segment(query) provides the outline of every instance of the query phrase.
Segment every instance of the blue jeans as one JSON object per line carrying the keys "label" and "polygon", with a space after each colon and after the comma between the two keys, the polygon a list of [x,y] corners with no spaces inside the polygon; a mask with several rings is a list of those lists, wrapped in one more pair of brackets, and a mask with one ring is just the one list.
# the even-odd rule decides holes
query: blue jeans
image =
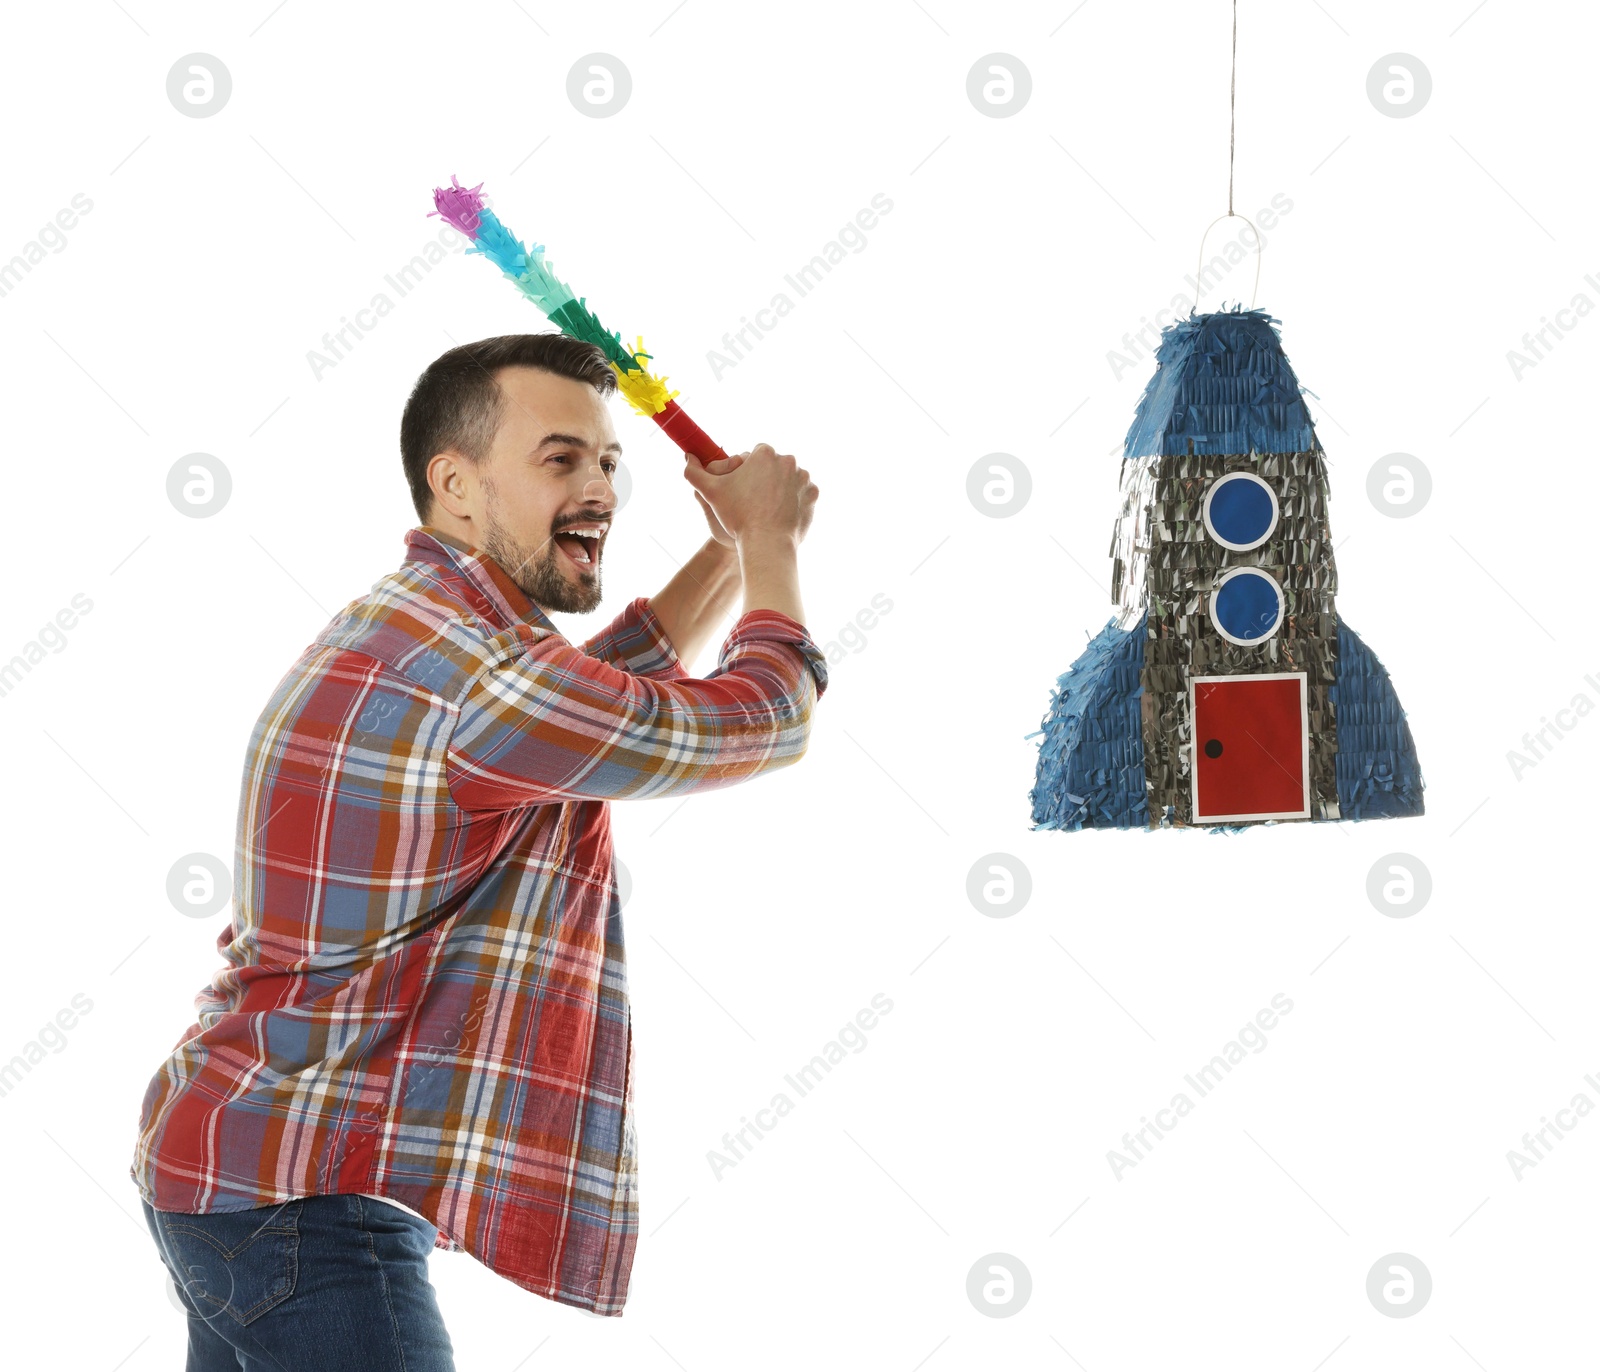
{"label": "blue jeans", "polygon": [[356,1194],[303,1197],[251,1210],[210,1215],[157,1211],[141,1198],[146,1220],[188,1316],[188,1372],[454,1372],[453,1350],[426,1269],[437,1233],[433,1225],[396,1207]]}

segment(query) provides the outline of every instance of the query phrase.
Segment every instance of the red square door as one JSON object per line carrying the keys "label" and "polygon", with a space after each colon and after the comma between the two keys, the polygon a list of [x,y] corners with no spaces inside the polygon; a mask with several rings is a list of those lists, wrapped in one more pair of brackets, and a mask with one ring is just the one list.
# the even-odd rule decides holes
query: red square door
{"label": "red square door", "polygon": [[1305,673],[1283,673],[1191,678],[1193,813],[1196,822],[1309,818],[1309,754]]}

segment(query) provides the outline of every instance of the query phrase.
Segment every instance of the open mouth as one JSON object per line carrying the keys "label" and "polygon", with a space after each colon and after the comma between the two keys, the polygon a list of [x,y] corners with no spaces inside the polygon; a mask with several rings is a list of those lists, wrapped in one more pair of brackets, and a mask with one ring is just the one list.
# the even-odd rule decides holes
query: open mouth
{"label": "open mouth", "polygon": [[567,558],[580,567],[591,568],[599,563],[599,552],[604,530],[592,529],[559,531],[554,536],[554,540]]}

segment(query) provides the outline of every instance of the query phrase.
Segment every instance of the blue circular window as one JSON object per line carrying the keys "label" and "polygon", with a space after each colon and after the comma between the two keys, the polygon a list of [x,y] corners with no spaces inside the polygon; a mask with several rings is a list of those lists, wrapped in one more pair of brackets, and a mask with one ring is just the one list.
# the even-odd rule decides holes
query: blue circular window
{"label": "blue circular window", "polygon": [[1284,614],[1284,600],[1277,580],[1256,568],[1237,568],[1227,572],[1218,582],[1210,599],[1210,617],[1219,634],[1232,643],[1250,647],[1265,640],[1277,632]]}
{"label": "blue circular window", "polygon": [[1279,511],[1275,492],[1262,478],[1247,472],[1235,472],[1224,475],[1211,484],[1204,499],[1203,516],[1208,533],[1222,546],[1235,551],[1248,551],[1261,545],[1271,534],[1278,520]]}

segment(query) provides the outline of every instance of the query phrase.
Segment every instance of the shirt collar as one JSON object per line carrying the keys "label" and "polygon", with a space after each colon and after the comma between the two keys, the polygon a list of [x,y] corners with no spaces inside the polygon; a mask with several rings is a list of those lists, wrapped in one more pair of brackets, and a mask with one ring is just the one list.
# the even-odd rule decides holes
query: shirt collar
{"label": "shirt collar", "polygon": [[409,530],[405,537],[406,561],[425,563],[464,583],[466,596],[475,611],[494,622],[496,629],[506,629],[518,622],[526,622],[559,634],[553,623],[488,553],[435,527],[423,525]]}

